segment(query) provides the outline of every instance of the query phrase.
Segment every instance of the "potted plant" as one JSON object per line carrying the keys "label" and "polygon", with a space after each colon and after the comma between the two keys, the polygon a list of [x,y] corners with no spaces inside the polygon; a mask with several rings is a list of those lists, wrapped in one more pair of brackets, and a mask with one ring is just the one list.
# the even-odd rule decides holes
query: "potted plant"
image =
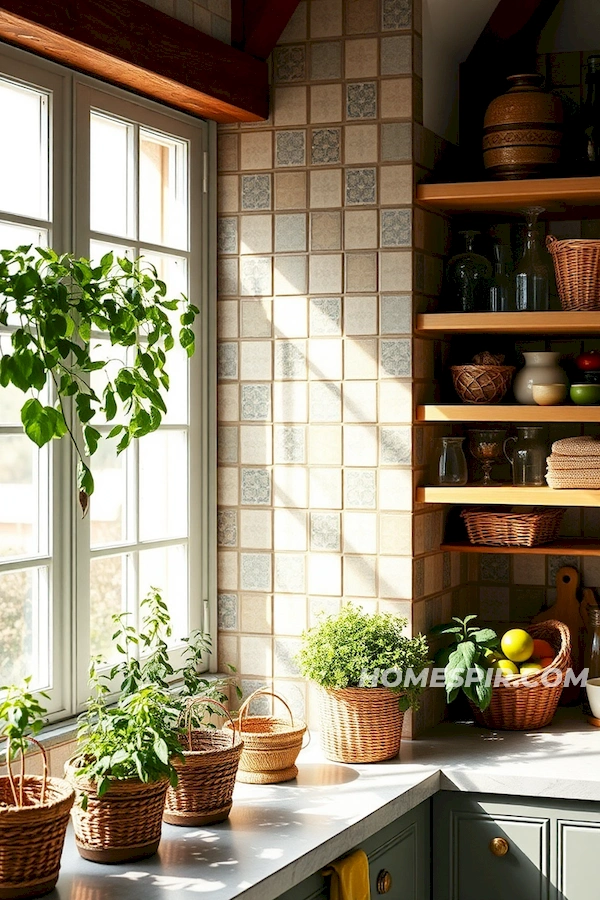
{"label": "potted plant", "polygon": [[[70,812],[74,799],[74,791],[65,780],[49,777],[45,750],[34,738],[44,723],[45,709],[30,691],[28,677],[22,687],[6,686],[0,688],[3,698],[0,704],[0,735],[7,740],[6,762],[7,774],[0,777],[0,896],[4,898],[36,897],[52,891],[58,879],[61,858]],[[43,765],[43,776],[25,775],[25,752],[30,741],[41,750]],[[12,763],[21,754],[20,773],[13,776]]]}
{"label": "potted plant", "polygon": [[[152,264],[140,258],[133,260],[106,253],[98,263],[48,249],[22,246],[14,250],[0,250],[0,326],[17,323],[0,355],[0,387],[12,385],[28,395],[20,411],[25,433],[38,447],[67,434],[78,456],[78,484],[80,505],[85,515],[94,484],[88,461],[97,449],[101,436],[93,421],[117,421],[107,438],[118,439],[117,452],[122,452],[133,440],[158,429],[166,409],[164,394],[170,388],[165,356],[175,345],[171,314],[180,312],[178,341],[190,357],[194,351],[193,323],[199,310],[184,297],[167,300],[167,287]],[[113,347],[131,348],[129,362],[115,364]],[[91,385],[90,375],[104,375],[104,386],[100,392]],[[54,405],[44,402],[43,390],[50,385],[57,399]],[[102,334],[107,352],[97,352],[103,345],[92,339],[93,332]],[[70,426],[71,413],[78,427]]]}
{"label": "potted plant", "polygon": [[422,634],[409,639],[403,632],[407,619],[387,613],[368,614],[348,604],[336,615],[327,617],[303,634],[299,660],[303,674],[319,685],[321,733],[325,753],[328,758],[345,762],[373,762],[395,757],[399,752],[404,711],[418,706],[418,699],[424,685],[419,677],[428,664],[428,646]]}

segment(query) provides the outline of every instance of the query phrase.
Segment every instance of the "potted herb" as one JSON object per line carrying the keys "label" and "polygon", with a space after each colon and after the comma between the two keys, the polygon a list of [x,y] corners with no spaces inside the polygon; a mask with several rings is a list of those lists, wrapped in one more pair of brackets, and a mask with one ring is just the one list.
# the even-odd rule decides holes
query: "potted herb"
{"label": "potted herb", "polygon": [[462,691],[473,706],[482,711],[490,705],[492,694],[492,687],[487,673],[490,665],[494,665],[499,657],[494,652],[500,642],[496,632],[489,628],[481,628],[471,624],[478,616],[471,614],[462,619],[453,616],[452,622],[434,626],[429,634],[434,638],[446,636],[450,637],[451,642],[437,651],[434,660],[436,666],[444,669],[445,686],[448,704],[453,702]]}
{"label": "potted herb", "polygon": [[[44,724],[45,709],[30,691],[28,677],[22,687],[12,686],[0,687],[0,692],[4,698],[0,704],[0,736],[7,740],[6,762],[8,774],[0,777],[0,896],[4,898],[36,897],[52,891],[58,879],[61,858],[70,812],[74,799],[74,791],[65,780],[49,777],[45,750],[34,738]],[[25,754],[29,741],[41,750],[43,765],[43,776],[25,775]],[[13,775],[12,764],[19,754],[21,758],[19,775]]]}
{"label": "potted herb", "polygon": [[321,732],[324,750],[328,758],[345,762],[373,762],[395,757],[399,752],[404,711],[418,706],[418,698],[424,686],[421,676],[428,664],[428,646],[422,634],[409,639],[403,632],[407,619],[387,613],[368,614],[347,604],[338,615],[328,617],[303,634],[299,660],[302,673],[319,685]]}

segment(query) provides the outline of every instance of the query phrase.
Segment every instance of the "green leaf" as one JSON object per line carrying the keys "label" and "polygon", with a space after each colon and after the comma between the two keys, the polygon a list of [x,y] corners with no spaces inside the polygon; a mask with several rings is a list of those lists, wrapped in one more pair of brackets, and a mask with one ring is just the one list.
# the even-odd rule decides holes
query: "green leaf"
{"label": "green leaf", "polygon": [[496,633],[493,629],[485,629],[471,630],[469,635],[470,639],[481,645],[487,645],[491,642],[498,642],[498,637]]}
{"label": "green leaf", "polygon": [[164,763],[168,765],[169,759],[169,751],[165,740],[161,737],[156,740],[154,744],[154,750],[159,759]]}
{"label": "green leaf", "polygon": [[185,327],[180,330],[179,337],[181,346],[186,350],[188,357],[192,356],[194,352],[195,338],[194,333],[189,327]]}
{"label": "green leaf", "polygon": [[28,437],[40,448],[49,442],[55,434],[55,427],[54,423],[48,415],[47,408],[46,410],[36,398],[26,401],[21,410],[21,420]]}
{"label": "green leaf", "polygon": [[83,430],[88,455],[91,456],[96,452],[101,435],[99,431],[90,426],[85,426]]}
{"label": "green leaf", "polygon": [[450,622],[445,624],[437,625],[432,627],[429,632],[430,635],[435,636],[447,634],[462,634],[463,629],[459,626],[453,625]]}
{"label": "green leaf", "polygon": [[109,387],[106,387],[104,395],[104,410],[107,421],[111,421],[115,417],[117,410],[117,406],[114,393]]}

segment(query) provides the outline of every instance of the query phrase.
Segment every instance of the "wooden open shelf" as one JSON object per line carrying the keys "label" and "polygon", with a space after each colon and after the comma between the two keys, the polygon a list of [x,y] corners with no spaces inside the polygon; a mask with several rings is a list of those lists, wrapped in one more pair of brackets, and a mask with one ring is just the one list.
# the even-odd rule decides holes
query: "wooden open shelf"
{"label": "wooden open shelf", "polygon": [[571,489],[557,490],[546,487],[516,487],[512,485],[502,485],[495,487],[484,487],[477,485],[467,485],[463,487],[428,486],[416,488],[416,501],[424,503],[447,504],[478,504],[487,505],[573,507],[600,507],[600,490],[577,490]]}
{"label": "wooden open shelf", "polygon": [[418,314],[416,324],[417,332],[424,334],[467,333],[504,333],[539,334],[543,335],[554,334],[572,335],[577,334],[594,334],[600,336],[600,311],[551,311],[547,312],[515,312],[497,313],[489,312],[467,313],[438,313]]}
{"label": "wooden open shelf", "polygon": [[509,547],[471,544],[467,541],[444,542],[440,547],[441,551],[473,553],[516,554],[595,556],[600,555],[600,540],[587,538],[574,538],[562,538],[550,543],[532,547]]}
{"label": "wooden open shelf", "polygon": [[422,184],[417,187],[417,201],[424,205],[450,213],[462,213],[475,212],[480,213],[517,212],[528,206],[543,206],[548,212],[564,212],[567,208],[573,211],[573,218],[577,217],[577,210],[600,204],[600,176],[590,177],[552,178],[502,181],[468,182],[449,184]]}
{"label": "wooden open shelf", "polygon": [[493,405],[477,404],[432,404],[418,406],[416,412],[417,421],[430,422],[498,422],[521,423],[572,423],[576,424],[591,423],[600,423],[600,406],[580,406],[574,405],[540,406],[497,404]]}

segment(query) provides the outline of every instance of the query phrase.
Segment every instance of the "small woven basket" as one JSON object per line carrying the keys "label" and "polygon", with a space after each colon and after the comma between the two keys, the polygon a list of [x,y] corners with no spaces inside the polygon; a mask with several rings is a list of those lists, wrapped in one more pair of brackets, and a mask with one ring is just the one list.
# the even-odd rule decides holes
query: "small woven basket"
{"label": "small woven basket", "polygon": [[562,518],[565,512],[565,508],[536,508],[531,512],[516,512],[498,509],[491,510],[484,507],[472,507],[461,510],[461,516],[465,522],[469,543],[476,545],[532,547],[552,542],[557,538]]}
{"label": "small woven basket", "polygon": [[184,760],[174,759],[173,764],[178,776],[178,783],[175,788],[168,786],[163,821],[173,825],[196,826],[223,821],[228,817],[232,804],[232,795],[241,754],[244,744],[237,733],[193,728],[193,711],[198,705],[205,704],[219,707],[233,725],[230,714],[221,703],[207,698],[196,698],[189,703],[185,712],[185,721],[187,732],[183,752]]}
{"label": "small woven basket", "polygon": [[41,751],[43,763],[43,776],[25,776],[21,762],[21,775],[14,777],[11,770],[10,753],[7,754],[7,775],[0,777],[0,898],[14,898],[37,897],[52,891],[57,881],[68,822],[75,795],[74,791],[66,781],[56,778],[49,778],[46,753],[35,739],[29,738]]}
{"label": "small woven basket", "polygon": [[564,310],[600,310],[600,240],[582,239],[560,240],[549,234],[546,239],[546,246],[552,256],[561,305]]}
{"label": "small woven basket", "polygon": [[[77,775],[78,759],[67,761],[65,768],[66,778],[75,789],[76,801],[72,813],[77,850],[82,858],[102,863],[111,864],[145,858],[152,855],[157,851],[161,839],[162,819],[168,780],[165,776],[158,781],[145,783],[137,779],[112,779],[108,790],[100,799],[96,791],[96,781]],[[81,801],[83,793],[87,794],[87,810],[82,810]]]}
{"label": "small woven basket", "polygon": [[[266,784],[283,782],[295,778],[298,772],[296,762],[307,728],[305,722],[295,721],[288,703],[279,695],[261,687],[249,696],[240,708],[237,723],[225,723],[225,730],[235,728],[239,733],[244,745],[242,752],[236,780],[245,783]],[[252,700],[261,695],[272,696],[280,701],[289,713],[290,721],[272,716],[248,716],[247,713]]]}
{"label": "small woven basket", "polygon": [[551,668],[557,670],[555,686],[547,686],[542,682],[546,676],[543,671],[525,676],[512,678],[505,684],[493,687],[490,706],[484,712],[470,704],[477,722],[493,730],[526,730],[544,727],[551,722],[559,702],[563,687],[564,677],[571,664],[571,645],[569,629],[565,624],[556,620],[550,620],[527,628],[528,633],[535,639],[546,640],[557,652]]}
{"label": "small woven basket", "polygon": [[384,687],[332,689],[319,687],[319,706],[321,737],[324,753],[328,759],[349,763],[376,762],[396,757],[400,749],[402,727],[404,713],[399,709],[399,695]]}
{"label": "small woven basket", "polygon": [[505,396],[511,384],[515,370],[514,366],[468,364],[452,366],[451,370],[455,390],[462,402],[470,404],[488,404],[499,403]]}

